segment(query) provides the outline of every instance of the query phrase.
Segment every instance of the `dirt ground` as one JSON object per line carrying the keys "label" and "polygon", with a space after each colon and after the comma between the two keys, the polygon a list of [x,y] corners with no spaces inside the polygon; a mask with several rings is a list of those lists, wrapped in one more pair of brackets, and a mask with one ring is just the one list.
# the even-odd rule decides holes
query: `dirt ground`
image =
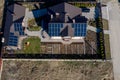
{"label": "dirt ground", "polygon": [[2,23],[3,12],[4,4],[4,0],[0,0],[0,29],[2,25]]}
{"label": "dirt ground", "polygon": [[86,47],[86,54],[92,54],[90,53],[95,54],[96,54],[97,50],[97,37],[96,33],[90,30],[89,31],[88,29],[87,34],[85,38],[86,44],[85,43]]}
{"label": "dirt ground", "polygon": [[10,60],[8,61],[3,61],[3,65],[2,78],[1,80],[113,80],[112,65],[110,62],[97,62],[75,61],[76,62],[72,61],[16,61]]}

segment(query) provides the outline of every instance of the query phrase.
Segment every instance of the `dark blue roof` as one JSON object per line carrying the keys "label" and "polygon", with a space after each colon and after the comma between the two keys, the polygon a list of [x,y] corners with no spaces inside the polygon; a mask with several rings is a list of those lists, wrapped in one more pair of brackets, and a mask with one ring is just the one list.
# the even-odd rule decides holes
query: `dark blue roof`
{"label": "dark blue roof", "polygon": [[[8,46],[17,46],[18,42],[18,36],[15,36],[13,32],[11,32],[9,33]],[[16,31],[20,33],[19,34],[20,36],[24,35],[24,33],[23,28],[21,23],[14,23],[14,29],[16,33]]]}
{"label": "dark blue roof", "polygon": [[[7,44],[11,46],[14,45],[12,46],[16,46],[17,43],[15,42],[14,44],[14,39],[17,40],[16,38],[12,39],[14,38],[11,39],[11,35],[13,38],[15,31],[13,29],[15,28],[11,28],[14,24],[15,23],[22,23],[25,15],[25,7],[22,6],[18,4],[14,3],[6,7],[6,11],[7,9],[6,14],[6,18],[5,25],[4,34],[5,32],[4,36],[6,41],[5,44]],[[21,32],[24,32],[20,30],[20,33],[19,30],[17,31],[21,34]],[[18,29],[17,26],[16,28]]]}
{"label": "dark blue roof", "polygon": [[58,24],[52,23],[53,24],[49,24],[48,30],[48,34],[51,36],[60,36],[60,30],[63,26],[63,24],[59,23]]}
{"label": "dark blue roof", "polygon": [[24,35],[24,33],[23,28],[21,23],[14,23],[14,27],[15,31],[18,31],[19,33],[19,35]]}
{"label": "dark blue roof", "polygon": [[[77,36],[82,37],[86,36],[87,26],[87,24],[85,23],[62,23],[64,24],[60,23],[49,23],[48,28],[48,33],[51,37],[55,36],[69,36],[74,37],[72,36],[76,37],[74,36],[79,37]],[[66,28],[66,29],[65,30],[65,28]],[[66,34],[67,32],[67,35]]]}
{"label": "dark blue roof", "polygon": [[73,29],[74,27],[75,33],[74,31],[74,36],[82,36],[82,37],[86,36],[86,33],[87,29],[86,31],[87,25],[86,23],[75,23],[77,24],[72,24]]}
{"label": "dark blue roof", "polygon": [[13,35],[15,34],[14,33],[10,33],[9,39],[8,42],[8,46],[17,46],[18,42],[18,37]]}
{"label": "dark blue roof", "polygon": [[38,10],[33,10],[32,12],[35,18],[37,18],[43,16],[47,14],[47,9],[42,9]]}

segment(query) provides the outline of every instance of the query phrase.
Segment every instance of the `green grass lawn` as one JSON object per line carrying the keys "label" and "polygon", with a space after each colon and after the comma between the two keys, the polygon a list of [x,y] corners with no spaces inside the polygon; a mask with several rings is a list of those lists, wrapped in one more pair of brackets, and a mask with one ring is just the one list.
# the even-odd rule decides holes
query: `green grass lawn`
{"label": "green grass lawn", "polygon": [[[23,40],[23,52],[26,53],[40,53],[40,39],[37,37],[28,37],[30,38],[25,38],[27,39]],[[25,45],[26,42],[30,42],[30,45],[28,46]]]}
{"label": "green grass lawn", "polygon": [[[40,48],[41,43],[40,45],[40,38],[36,37],[30,37],[25,39],[24,39],[22,43],[22,50],[18,51],[15,52],[17,53],[21,53],[30,54],[33,53],[31,54],[40,53],[41,49]],[[26,44],[26,42],[29,42],[30,43],[28,47]]]}
{"label": "green grass lawn", "polygon": [[109,35],[108,34],[104,34],[104,37],[105,41],[104,39],[105,43],[105,47],[106,57],[107,59],[111,59],[110,46]]}

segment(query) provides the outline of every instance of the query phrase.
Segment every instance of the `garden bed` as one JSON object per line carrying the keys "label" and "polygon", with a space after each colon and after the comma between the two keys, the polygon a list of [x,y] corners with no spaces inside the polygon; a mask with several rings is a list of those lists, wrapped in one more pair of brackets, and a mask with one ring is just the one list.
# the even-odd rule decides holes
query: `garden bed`
{"label": "garden bed", "polygon": [[77,7],[89,7],[87,8],[91,7],[95,7],[96,5],[96,3],[88,3],[76,2],[71,2],[69,3]]}
{"label": "garden bed", "polygon": [[29,27],[28,30],[31,31],[38,31],[42,28],[39,26],[35,26],[33,27]]}
{"label": "garden bed", "polygon": [[102,18],[103,26],[104,31],[105,30],[109,30],[108,21],[109,20],[103,19]]}
{"label": "garden bed", "polygon": [[33,31],[39,31],[41,29],[41,25],[40,27],[37,22],[38,20],[38,18],[36,22],[36,19],[32,18],[34,19],[28,19],[28,30]]}
{"label": "garden bed", "polygon": [[104,34],[105,47],[106,57],[106,59],[111,59],[111,56],[110,47],[109,34]]}

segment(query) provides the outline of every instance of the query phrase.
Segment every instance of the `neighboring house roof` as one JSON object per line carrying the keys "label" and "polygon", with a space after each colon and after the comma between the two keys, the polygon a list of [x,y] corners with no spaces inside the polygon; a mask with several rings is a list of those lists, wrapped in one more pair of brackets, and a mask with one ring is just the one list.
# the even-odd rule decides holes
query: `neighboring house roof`
{"label": "neighboring house roof", "polygon": [[81,15],[82,11],[81,8],[76,7],[70,4],[63,2],[65,3],[61,3],[49,8],[48,9],[49,13],[55,15],[57,14],[56,19],[54,16],[53,21],[58,21],[67,23],[65,22],[71,22],[71,18],[72,19],[77,16],[80,15]]}
{"label": "neighboring house roof", "polygon": [[10,5],[7,7],[6,18],[4,31],[4,35],[6,42],[5,40],[5,45],[9,45],[10,41],[14,43],[14,41],[12,41],[12,39],[13,37],[11,37],[10,33],[14,33],[13,34],[12,36],[14,36],[18,37],[16,36],[20,37],[17,35],[15,35],[16,31],[15,32],[15,27],[14,23],[17,23],[22,24],[25,14],[25,7],[22,6],[17,4],[13,4],[11,5]]}

